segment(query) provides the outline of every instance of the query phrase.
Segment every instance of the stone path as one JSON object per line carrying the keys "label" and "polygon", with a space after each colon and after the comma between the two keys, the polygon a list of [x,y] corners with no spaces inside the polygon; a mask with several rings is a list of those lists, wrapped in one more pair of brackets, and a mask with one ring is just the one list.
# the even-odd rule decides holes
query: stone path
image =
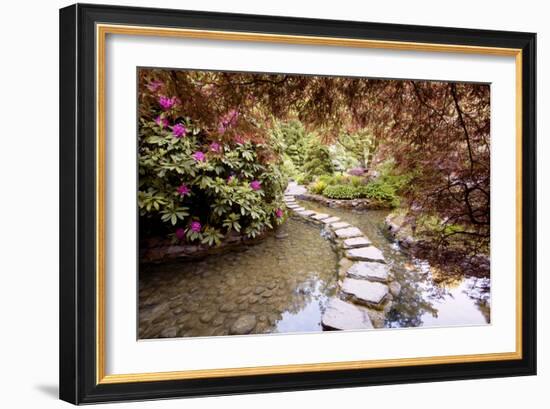
{"label": "stone path", "polygon": [[393,295],[400,286],[390,275],[382,252],[376,248],[360,229],[327,213],[320,213],[304,208],[295,201],[295,195],[299,195],[303,187],[293,184],[286,190],[284,200],[287,207],[292,214],[307,221],[321,226],[328,234],[323,235],[334,244],[340,258],[339,264],[340,268],[337,294],[329,300],[322,316],[322,325],[325,330],[354,330],[380,328],[384,326],[385,316],[391,307]]}

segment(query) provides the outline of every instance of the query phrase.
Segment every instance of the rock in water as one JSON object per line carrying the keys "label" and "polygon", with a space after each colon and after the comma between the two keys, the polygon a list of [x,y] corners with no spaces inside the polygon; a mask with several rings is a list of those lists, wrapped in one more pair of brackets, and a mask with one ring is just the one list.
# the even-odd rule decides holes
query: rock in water
{"label": "rock in water", "polygon": [[356,302],[365,305],[373,307],[378,309],[382,309],[384,300],[385,301],[389,291],[389,290],[387,285],[376,282],[351,278],[347,278],[343,281],[341,289],[343,293],[351,297]]}
{"label": "rock in water", "polygon": [[348,276],[354,278],[363,279],[385,283],[388,281],[388,277],[389,273],[387,266],[385,264],[374,262],[366,262],[360,261],[355,263],[348,269],[347,274]]}
{"label": "rock in water", "polygon": [[230,329],[230,335],[241,335],[248,334],[255,328],[256,324],[256,319],[255,315],[247,314],[248,315],[243,315],[238,318],[233,324]]}
{"label": "rock in water", "polygon": [[396,297],[400,294],[401,290],[401,285],[396,281],[392,281],[389,285],[389,289],[391,294],[395,297]]}
{"label": "rock in water", "polygon": [[333,216],[322,220],[324,224],[330,224],[335,223],[340,221],[340,218],[338,217]]}
{"label": "rock in water", "polygon": [[346,251],[346,256],[351,259],[355,260],[370,261],[374,261],[378,262],[385,263],[385,259],[382,253],[378,248],[371,246],[368,247],[356,248]]}
{"label": "rock in water", "polygon": [[311,218],[315,220],[322,221],[320,220],[326,219],[330,217],[328,214],[318,213],[311,216]]}
{"label": "rock in water", "polygon": [[373,327],[366,308],[343,301],[338,298],[334,297],[328,303],[325,311],[322,317],[322,325],[325,329],[332,330],[349,330],[372,329]]}

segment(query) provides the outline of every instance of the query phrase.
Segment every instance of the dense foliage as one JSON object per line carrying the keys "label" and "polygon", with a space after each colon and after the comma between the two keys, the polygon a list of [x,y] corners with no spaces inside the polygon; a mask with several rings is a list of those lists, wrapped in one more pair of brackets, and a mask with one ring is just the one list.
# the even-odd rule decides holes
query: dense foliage
{"label": "dense foliage", "polygon": [[399,194],[410,180],[411,176],[393,175],[393,165],[391,161],[383,164],[379,167],[380,173],[376,178],[370,179],[364,176],[360,176],[349,174],[327,175],[323,175],[317,178],[313,183],[308,186],[309,191],[316,194],[321,194],[329,198],[336,199],[350,199],[367,198],[374,204],[385,207],[394,207],[399,205]]}
{"label": "dense foliage", "polygon": [[310,183],[314,178],[316,176],[333,173],[334,169],[329,149],[326,145],[320,142],[316,138],[311,140],[307,147],[306,151],[305,162],[302,168],[303,176],[302,183]]}
{"label": "dense foliage", "polygon": [[[250,144],[250,151],[256,151],[256,145],[261,146],[257,163],[266,169],[251,170],[252,176],[267,184],[267,173],[273,172],[276,181],[278,170],[269,166],[282,162],[270,140],[274,121],[299,120],[308,132],[315,132],[316,142],[308,141],[303,164],[287,160],[282,168],[304,173],[303,178],[312,180],[320,174],[331,173],[330,152],[327,145],[347,146],[347,151],[366,158],[358,167],[372,169],[379,161],[390,157],[395,160],[394,174],[410,176],[409,184],[399,192],[409,223],[419,229],[426,220],[437,220],[425,229],[434,246],[434,251],[425,255],[433,261],[448,262],[450,251],[454,251],[462,264],[489,252],[490,220],[490,85],[430,81],[390,80],[274,74],[234,73],[140,69],[140,97],[139,112],[146,130],[161,112],[169,112],[161,119],[167,119],[166,133],[180,122],[194,131],[190,147],[179,154],[186,158],[195,147],[204,152],[210,143],[215,142],[222,146],[222,156],[236,149],[236,141]],[[269,213],[278,207],[277,187],[271,187],[260,220],[249,214],[239,216],[247,218],[243,225],[251,226],[259,220],[265,228]],[[180,222],[186,227],[195,218],[224,234],[223,222],[215,215],[195,215],[191,208]],[[215,167],[204,172],[214,183],[205,189],[215,192],[216,177],[225,178],[233,170],[227,166],[218,176]],[[169,190],[163,189],[167,207],[175,197],[174,208],[189,206]],[[185,183],[192,183],[193,194],[205,194],[204,189],[186,172]],[[372,186],[369,194],[389,193],[383,184]],[[240,187],[252,182],[245,174],[236,176]],[[207,153],[207,163],[217,160],[226,166],[215,154]],[[224,214],[239,213],[242,206],[233,207]],[[295,156],[300,163],[301,145],[297,156],[288,151],[287,158]],[[158,211],[153,204],[147,212],[161,212],[160,202]],[[168,149],[171,145],[160,145],[157,149]],[[365,138],[350,137],[359,133]]]}
{"label": "dense foliage", "polygon": [[275,141],[242,140],[235,137],[229,140],[203,130],[189,117],[183,116],[177,108],[178,102],[167,100],[156,90],[152,91],[147,88],[143,91],[142,98],[152,99],[147,115],[141,115],[139,130],[139,186],[138,201],[140,210],[142,235],[167,234],[175,239],[214,245],[219,244],[224,236],[233,232],[242,233],[249,237],[254,237],[283,220],[284,215],[282,199],[287,181],[280,168],[281,147]]}
{"label": "dense foliage", "polygon": [[295,119],[285,122],[276,121],[273,130],[273,135],[283,144],[284,158],[291,162],[295,170],[300,172],[306,159],[306,154],[309,143],[315,136],[307,132],[304,126],[300,121]]}

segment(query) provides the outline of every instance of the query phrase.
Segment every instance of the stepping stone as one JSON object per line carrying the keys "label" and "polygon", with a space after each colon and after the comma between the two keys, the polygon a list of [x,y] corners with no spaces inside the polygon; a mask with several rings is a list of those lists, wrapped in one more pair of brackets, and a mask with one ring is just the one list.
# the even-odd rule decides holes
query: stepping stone
{"label": "stepping stone", "polygon": [[353,260],[370,261],[374,261],[378,262],[385,263],[385,259],[382,253],[378,248],[371,246],[367,247],[364,247],[351,249],[346,251],[346,256]]}
{"label": "stepping stone", "polygon": [[301,207],[297,204],[286,204],[287,207],[291,209],[294,209],[299,208]]}
{"label": "stepping stone", "polygon": [[350,226],[350,224],[345,222],[338,222],[330,224],[330,227],[336,230],[337,229],[345,228]]}
{"label": "stepping stone", "polygon": [[311,216],[315,214],[315,212],[313,211],[307,210],[303,210],[305,211],[298,211],[297,213],[303,216]]}
{"label": "stepping stone", "polygon": [[389,274],[387,266],[383,264],[375,262],[365,262],[361,261],[359,262],[355,262],[347,271],[346,275],[352,278],[361,279],[386,283],[388,279],[388,274]]}
{"label": "stepping stone", "polygon": [[318,213],[310,217],[312,218],[312,219],[320,221],[331,217],[327,214]]}
{"label": "stepping stone", "polygon": [[334,223],[340,221],[340,218],[338,217],[334,217],[334,216],[326,219],[322,219],[323,223],[328,224]]}
{"label": "stepping stone", "polygon": [[306,209],[302,207],[299,206],[291,209],[295,211],[295,212],[306,211]]}
{"label": "stepping stone", "polygon": [[368,246],[372,244],[368,238],[364,236],[362,237],[357,237],[344,240],[343,245],[344,249],[348,249]]}
{"label": "stepping stone", "polygon": [[345,294],[351,297],[354,302],[379,309],[383,308],[382,306],[388,294],[389,290],[387,285],[376,282],[351,278],[347,278],[342,282],[341,291]]}
{"label": "stepping stone", "polygon": [[358,228],[354,227],[349,227],[345,228],[336,230],[335,231],[336,236],[341,239],[345,239],[354,237],[363,236],[363,233]]}
{"label": "stepping stone", "polygon": [[366,308],[343,301],[335,297],[329,300],[325,311],[322,316],[322,325],[324,329],[333,330],[353,330],[372,329],[373,326]]}

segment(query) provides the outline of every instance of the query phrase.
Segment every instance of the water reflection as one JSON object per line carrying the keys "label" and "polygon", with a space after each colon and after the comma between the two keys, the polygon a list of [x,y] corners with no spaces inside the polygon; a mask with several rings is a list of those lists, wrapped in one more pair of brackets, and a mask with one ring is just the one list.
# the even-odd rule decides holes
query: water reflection
{"label": "water reflection", "polygon": [[[329,213],[342,219],[359,228],[368,236],[375,246],[382,250],[392,273],[401,286],[401,291],[394,301],[392,308],[386,317],[385,327],[451,326],[458,325],[482,325],[490,322],[490,279],[452,275],[432,267],[425,261],[412,259],[403,253],[398,245],[389,241],[383,232],[384,228],[384,220],[389,211],[379,210],[361,212],[339,209],[330,209]],[[328,212],[326,207],[310,202],[301,202],[305,206],[313,210]]]}

